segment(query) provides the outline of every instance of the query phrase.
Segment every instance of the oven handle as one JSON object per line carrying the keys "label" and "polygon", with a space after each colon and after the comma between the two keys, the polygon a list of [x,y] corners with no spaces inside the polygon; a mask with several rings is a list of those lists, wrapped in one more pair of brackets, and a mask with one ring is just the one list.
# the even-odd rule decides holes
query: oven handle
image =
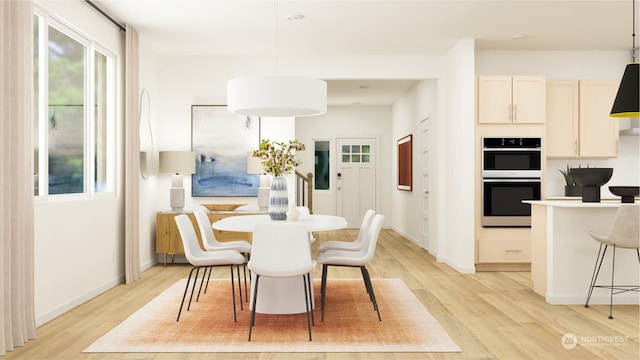
{"label": "oven handle", "polygon": [[534,151],[541,152],[541,148],[502,148],[504,147],[499,148],[483,147],[483,152],[496,151],[500,152],[503,151]]}

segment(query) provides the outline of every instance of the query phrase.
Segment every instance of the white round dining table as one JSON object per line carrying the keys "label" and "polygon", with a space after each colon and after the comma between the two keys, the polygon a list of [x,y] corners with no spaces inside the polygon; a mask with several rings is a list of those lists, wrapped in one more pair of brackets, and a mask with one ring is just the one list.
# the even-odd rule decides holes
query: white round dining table
{"label": "white round dining table", "polygon": [[[303,295],[304,291],[301,278],[273,278],[261,277],[256,308],[256,313],[273,314],[293,314],[306,312],[306,307]],[[224,231],[247,232],[253,232],[257,224],[267,222],[284,222],[288,220],[271,220],[268,215],[243,215],[224,218],[212,224],[213,229]],[[343,217],[328,215],[303,215],[295,221],[306,225],[308,232],[337,230],[347,228],[347,222]],[[256,277],[252,273],[250,305],[251,310],[253,302],[253,286]],[[312,300],[312,307],[316,303]],[[312,299],[314,299],[312,286]]]}
{"label": "white round dining table", "polygon": [[[224,231],[247,232],[252,232],[257,223],[288,221],[286,220],[271,220],[268,215],[243,215],[241,216],[232,216],[224,218],[212,224],[213,229]],[[347,227],[347,222],[343,217],[330,215],[304,215],[297,219],[296,222],[303,223],[309,232],[322,231],[339,230]]]}

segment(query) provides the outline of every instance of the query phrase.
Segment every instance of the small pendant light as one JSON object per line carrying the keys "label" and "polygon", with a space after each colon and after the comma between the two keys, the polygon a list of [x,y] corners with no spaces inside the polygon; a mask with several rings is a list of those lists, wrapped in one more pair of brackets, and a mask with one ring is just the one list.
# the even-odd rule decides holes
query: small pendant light
{"label": "small pendant light", "polygon": [[632,28],[632,62],[627,64],[611,111],[610,116],[613,117],[640,117],[640,104],[639,106],[640,96],[639,90],[640,86],[640,63],[636,62],[635,57],[635,52],[636,48],[635,43],[635,0],[632,0],[633,17]]}

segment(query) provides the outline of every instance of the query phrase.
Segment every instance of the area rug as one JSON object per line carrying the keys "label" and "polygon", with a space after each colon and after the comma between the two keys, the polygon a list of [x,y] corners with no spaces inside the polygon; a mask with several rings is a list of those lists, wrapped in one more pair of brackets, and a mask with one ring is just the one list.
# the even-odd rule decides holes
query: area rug
{"label": "area rug", "polygon": [[[243,310],[237,309],[237,322],[234,323],[229,281],[211,279],[207,293],[202,295],[199,301],[192,303],[190,311],[183,310],[180,321],[175,322],[186,279],[174,284],[108,333],[86,348],[84,352],[267,352],[460,352],[459,348],[437,321],[424,307],[400,279],[372,279],[382,321],[379,321],[362,281],[353,279],[329,279],[327,286],[327,305],[324,322],[320,320],[319,305],[315,311],[315,324],[312,328],[313,341],[308,340],[307,318],[305,314],[283,315],[257,314],[251,342],[247,341],[249,328],[250,312],[245,301]],[[319,284],[316,280],[314,291],[316,304],[320,304]]]}

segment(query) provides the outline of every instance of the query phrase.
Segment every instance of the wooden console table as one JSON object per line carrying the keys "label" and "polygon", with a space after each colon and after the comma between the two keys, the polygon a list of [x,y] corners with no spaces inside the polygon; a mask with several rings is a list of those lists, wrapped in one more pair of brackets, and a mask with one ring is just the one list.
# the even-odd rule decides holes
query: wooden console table
{"label": "wooden console table", "polygon": [[[174,218],[178,215],[183,214],[188,215],[195,229],[200,247],[204,249],[199,229],[195,217],[192,212],[157,212],[156,219],[156,252],[164,255],[164,265],[166,266],[167,260],[167,256],[171,254],[172,260],[175,254],[184,254],[184,249],[182,243],[181,237]],[[242,240],[251,241],[251,233],[245,232],[233,232],[214,230],[214,233],[218,241]],[[236,216],[264,214],[262,212],[254,211],[223,211],[219,212],[208,212],[207,214],[210,221],[212,223],[227,217]]]}

